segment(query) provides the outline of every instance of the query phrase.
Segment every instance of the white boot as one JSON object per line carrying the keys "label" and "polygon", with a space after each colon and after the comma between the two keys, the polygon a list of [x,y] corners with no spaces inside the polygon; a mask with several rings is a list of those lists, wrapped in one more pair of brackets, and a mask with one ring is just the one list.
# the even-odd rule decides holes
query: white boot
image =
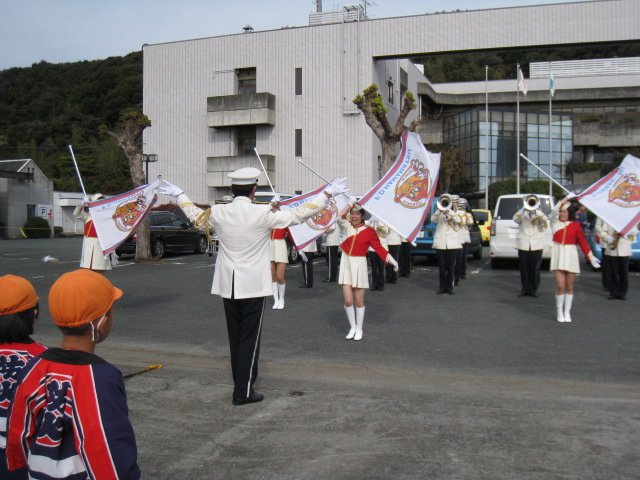
{"label": "white boot", "polygon": [[273,282],[272,285],[272,290],[274,301],[274,303],[272,309],[277,309],[278,307],[278,286],[277,282]]}
{"label": "white boot", "polygon": [[564,314],[563,311],[564,295],[555,295],[556,300],[557,320],[559,322],[565,322]]}
{"label": "white boot", "polygon": [[356,328],[355,311],[353,306],[346,306],[345,304],[344,308],[350,325],[350,330],[346,337],[347,340],[353,339],[356,332]]}
{"label": "white boot", "polygon": [[284,305],[285,289],[286,284],[277,284],[278,292],[278,300],[277,309],[284,309]]}
{"label": "white boot", "polygon": [[565,294],[564,297],[564,321],[567,322],[571,322],[572,320],[570,314],[570,312],[572,305],[574,295],[572,294]]}
{"label": "white boot", "polygon": [[363,335],[363,325],[365,313],[365,307],[356,307],[356,330],[355,335],[353,339],[357,341],[362,339]]}

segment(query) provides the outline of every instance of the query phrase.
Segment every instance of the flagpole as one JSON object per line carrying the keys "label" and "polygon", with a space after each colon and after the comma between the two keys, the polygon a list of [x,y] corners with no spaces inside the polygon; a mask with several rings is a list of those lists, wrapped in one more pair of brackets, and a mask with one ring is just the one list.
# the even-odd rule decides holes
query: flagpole
{"label": "flagpole", "polygon": [[271,182],[265,167],[258,152],[256,148],[254,146],[254,151],[264,172],[270,187],[274,195],[276,195],[276,193],[274,188]]}
{"label": "flagpole", "polygon": [[520,76],[520,67],[519,63],[517,64],[516,79],[517,102],[516,123],[517,157],[516,160],[517,166],[516,173],[517,189],[516,193],[519,194],[520,192],[520,161],[519,157],[520,153],[520,119],[519,110]]}
{"label": "flagpole", "polygon": [[[553,87],[554,89],[553,80],[551,62],[549,62],[549,111],[549,174],[552,175],[552,164],[553,166],[552,157],[552,107]],[[552,196],[552,184],[550,179],[549,182],[549,195]]]}
{"label": "flagpole", "polygon": [[528,162],[544,175],[548,177],[550,181],[552,181],[567,193],[571,193],[568,189],[555,180],[537,165],[529,159],[523,154],[519,154],[521,155],[519,156],[523,158]]}
{"label": "flagpole", "polygon": [[[297,159],[298,163],[305,167],[324,181],[328,184],[331,184],[331,182],[311,167],[305,163],[300,159]],[[346,192],[342,192],[341,195],[345,195],[348,199],[354,203],[358,202],[357,201],[354,197],[350,195]]]}
{"label": "flagpole", "polygon": [[489,120],[488,103],[488,65],[485,65],[485,133],[485,208],[489,210],[489,170],[490,166],[489,157],[489,132],[490,124]]}
{"label": "flagpole", "polygon": [[68,144],[68,148],[70,152],[73,162],[79,181],[81,188],[83,192],[85,200],[87,197],[88,199],[79,170],[73,150],[72,146]]}

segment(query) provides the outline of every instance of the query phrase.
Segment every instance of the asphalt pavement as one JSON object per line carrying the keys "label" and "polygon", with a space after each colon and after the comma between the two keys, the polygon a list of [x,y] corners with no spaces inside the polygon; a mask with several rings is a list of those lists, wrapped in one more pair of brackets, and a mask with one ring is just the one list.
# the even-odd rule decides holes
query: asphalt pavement
{"label": "asphalt pavement", "polygon": [[[608,301],[600,286],[600,275],[586,268],[577,280],[572,324],[556,323],[552,275],[543,271],[539,298],[519,298],[519,272],[514,268],[491,270],[487,258],[470,262],[467,277],[453,295],[436,295],[438,267],[418,260],[410,278],[386,286],[384,292],[367,292],[364,338],[361,342],[346,341],[347,326],[339,285],[320,282],[327,275],[323,258],[316,258],[314,289],[297,288],[303,278],[298,264],[287,269],[286,309],[274,312],[268,299],[263,332],[257,390],[265,394],[263,403],[233,407],[226,327],[220,298],[209,295],[214,258],[189,253],[138,265],[127,258],[107,276],[126,293],[116,306],[114,333],[96,352],[131,376],[126,381],[131,419],[137,435],[140,465],[145,479],[640,479],[640,358],[638,317],[640,274],[631,272],[628,301]],[[40,295],[43,312],[37,326],[36,339],[55,346],[60,337],[47,318],[46,294],[58,275],[77,267],[82,239],[68,239],[0,241],[0,274],[13,273],[30,278]],[[43,263],[45,254],[55,257],[58,263]],[[147,366],[160,364],[162,368],[146,371]]]}

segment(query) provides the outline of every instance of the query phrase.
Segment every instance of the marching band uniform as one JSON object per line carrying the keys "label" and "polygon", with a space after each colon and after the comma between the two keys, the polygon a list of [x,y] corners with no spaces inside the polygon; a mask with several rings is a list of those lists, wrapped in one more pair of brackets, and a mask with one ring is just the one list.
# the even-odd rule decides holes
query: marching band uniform
{"label": "marching band uniform", "polygon": [[602,256],[602,282],[603,290],[610,292],[611,274],[611,269],[612,259],[606,254],[606,250],[608,243],[604,238],[609,236],[608,229],[609,225],[597,216],[595,226],[595,232],[599,240],[599,244],[601,248]]}
{"label": "marching band uniform", "polygon": [[[211,207],[208,223],[219,235],[220,246],[217,256],[211,293],[222,297],[224,306],[229,337],[232,372],[234,383],[233,404],[238,405],[260,401],[264,396],[253,391],[253,385],[257,377],[262,321],[264,310],[265,297],[271,295],[271,274],[269,256],[269,242],[272,229],[284,228],[304,221],[326,207],[327,197],[323,192],[304,205],[288,211],[273,211],[270,206],[254,204],[248,196],[237,196],[230,204],[218,204]],[[166,181],[161,181],[161,193],[177,196],[178,205],[192,221],[203,213],[180,189]],[[228,174],[234,185],[255,185],[261,172],[257,168],[246,167]]]}
{"label": "marching band uniform", "polygon": [[[371,290],[374,291],[376,290],[383,291],[385,282],[385,263],[376,253],[372,247],[369,247],[367,254],[371,268],[371,275],[372,281]],[[387,226],[374,217],[368,222],[368,226],[375,229],[377,235],[383,248],[388,251],[388,245],[386,240],[389,230]]]}
{"label": "marching band uniform", "polygon": [[[88,213],[84,211],[84,205],[81,201],[77,205],[74,211],[74,217],[84,222],[84,234],[80,264],[80,268],[84,268],[103,272],[112,269],[112,262],[110,256],[104,256],[92,218]],[[102,194],[96,194],[91,196],[90,200],[93,201],[103,198]]]}
{"label": "marching band uniform", "polygon": [[[393,229],[389,228],[389,232],[387,236],[388,249],[393,258],[397,261],[399,261],[400,248],[402,241],[400,235],[396,232]],[[393,284],[397,283],[398,273],[394,270],[392,265],[386,265],[386,282]]]}
{"label": "marching band uniform", "polygon": [[[356,229],[346,219],[338,218],[339,227],[346,237],[340,247],[342,251],[338,282],[343,285],[350,285],[354,288],[361,288],[365,289],[369,287],[366,256],[368,248],[372,247],[377,255],[386,261],[395,262],[383,247],[375,230],[363,224]],[[365,313],[365,307],[355,307],[355,313],[353,306],[344,306],[351,329],[346,339],[361,340],[363,333],[363,325]]]}
{"label": "marching band uniform", "polygon": [[454,276],[454,285],[458,286],[460,279],[466,279],[466,273],[468,252],[468,248],[471,241],[469,227],[474,222],[473,217],[470,213],[466,212],[466,200],[462,199],[465,203],[465,207],[462,207],[458,212],[462,220],[459,231],[460,235],[461,247],[457,254]]}
{"label": "marching band uniform", "polygon": [[[288,250],[286,240],[288,236],[288,229],[286,228],[272,230],[269,245],[269,254],[271,262],[288,264]],[[274,302],[272,309],[284,309],[284,300],[286,287],[286,283],[280,284],[277,282],[272,282],[272,291]]]}
{"label": "marching band uniform", "polygon": [[539,284],[543,250],[546,244],[546,239],[545,234],[548,230],[549,224],[547,217],[541,210],[529,211],[523,207],[513,216],[513,220],[519,225],[516,241],[520,270],[521,284],[522,288],[519,296],[528,296],[537,297],[537,291]]}
{"label": "marching band uniform", "polygon": [[437,254],[439,269],[439,285],[438,294],[446,293],[453,294],[454,274],[457,253],[462,247],[459,231],[462,220],[461,216],[457,212],[446,213],[436,210],[432,216],[432,220],[436,225],[436,229],[434,237],[433,246]]}
{"label": "marching band uniform", "polygon": [[628,279],[629,259],[632,253],[632,243],[638,233],[637,227],[632,228],[625,236],[620,236],[618,232],[612,227],[605,223],[606,227],[606,233],[600,238],[604,238],[607,243],[605,254],[609,259],[610,263],[609,299],[615,299],[626,300],[626,296],[628,289]]}
{"label": "marching band uniform", "polygon": [[326,247],[327,251],[328,273],[328,277],[322,281],[324,282],[335,282],[337,278],[338,268],[338,249],[340,242],[340,238],[339,229],[335,221],[328,229],[326,233]]}
{"label": "marching band uniform", "polygon": [[302,262],[303,284],[299,286],[302,288],[313,288],[313,263],[314,255],[317,251],[317,244],[315,239],[313,240],[299,251],[304,253],[304,256],[302,256]]}

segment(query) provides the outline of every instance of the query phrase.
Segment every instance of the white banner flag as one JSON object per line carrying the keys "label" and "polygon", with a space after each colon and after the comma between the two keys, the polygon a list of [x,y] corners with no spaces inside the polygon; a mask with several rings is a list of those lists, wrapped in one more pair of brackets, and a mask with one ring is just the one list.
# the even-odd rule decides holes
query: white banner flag
{"label": "white banner flag", "polygon": [[402,136],[402,149],[394,163],[384,176],[357,202],[369,212],[410,242],[414,241],[429,211],[437,186],[440,163],[440,154],[428,152],[422,143],[419,135],[413,132],[405,131]]}
{"label": "white banner flag", "polygon": [[640,220],[640,159],[628,154],[619,166],[607,175],[596,182],[575,198],[579,201],[623,236],[627,234]]}
{"label": "white banner flag", "polygon": [[[340,194],[335,197],[329,198],[325,208],[321,211],[308,219],[302,224],[294,225],[289,228],[293,242],[298,250],[303,248],[315,240],[329,229],[337,220],[339,214],[350,202],[350,197],[346,194]],[[281,210],[286,210],[296,208],[310,202],[315,197],[324,191],[329,186],[326,184],[317,189],[281,202],[280,205]]]}
{"label": "white banner flag", "polygon": [[156,190],[158,185],[155,181],[153,184],[144,185],[114,197],[89,203],[89,213],[92,219],[104,254],[112,253],[135,229],[144,218],[157,200]]}
{"label": "white banner flag", "polygon": [[517,70],[517,84],[518,90],[524,94],[526,96],[528,91],[527,86],[526,80],[522,71],[520,67],[518,67]]}

